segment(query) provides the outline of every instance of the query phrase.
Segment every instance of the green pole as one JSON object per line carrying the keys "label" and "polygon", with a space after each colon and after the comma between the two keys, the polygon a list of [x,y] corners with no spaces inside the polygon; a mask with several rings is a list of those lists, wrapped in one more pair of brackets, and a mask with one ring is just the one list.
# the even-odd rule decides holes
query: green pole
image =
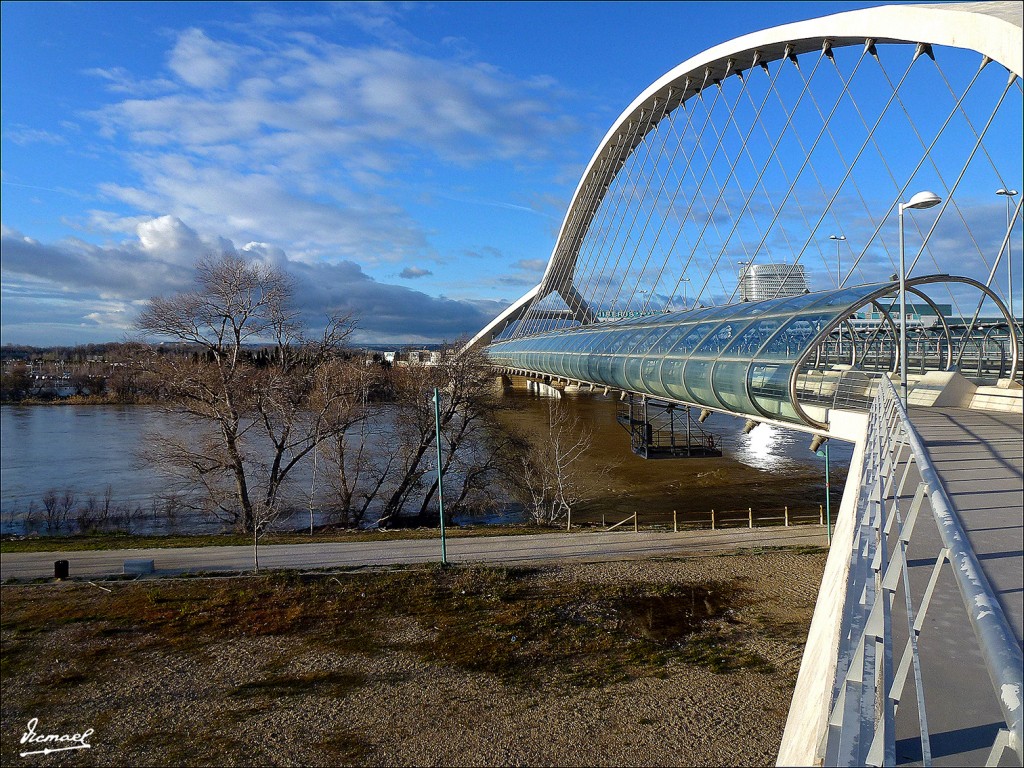
{"label": "green pole", "polygon": [[830,470],[829,445],[827,441],[824,446],[825,468],[826,511],[826,518],[827,540],[830,545],[831,542],[831,526],[830,503]]}
{"label": "green pole", "polygon": [[437,454],[438,486],[438,496],[440,525],[441,547],[441,564],[447,565],[446,551],[445,523],[443,503],[442,462],[441,429],[440,431],[440,396],[439,389],[435,387],[433,396],[435,419]]}

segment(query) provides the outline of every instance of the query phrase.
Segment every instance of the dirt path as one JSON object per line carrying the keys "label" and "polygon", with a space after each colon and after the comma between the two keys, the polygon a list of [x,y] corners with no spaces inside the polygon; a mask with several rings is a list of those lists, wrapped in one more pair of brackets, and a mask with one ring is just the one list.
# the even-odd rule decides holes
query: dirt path
{"label": "dirt path", "polygon": [[[22,765],[769,765],[775,759],[825,558],[824,552],[793,550],[652,560],[548,565],[510,571],[466,566],[443,572],[430,568],[308,579],[288,577],[108,583],[103,589],[85,584],[3,586],[3,693],[0,763]],[[91,749],[18,759],[19,739],[30,718],[38,718],[41,733],[66,734],[92,728]],[[686,602],[709,611],[699,623],[677,608]],[[384,596],[357,624],[349,619],[379,594]],[[684,632],[675,624],[684,613],[695,623]],[[317,589],[312,607],[295,597]]]}

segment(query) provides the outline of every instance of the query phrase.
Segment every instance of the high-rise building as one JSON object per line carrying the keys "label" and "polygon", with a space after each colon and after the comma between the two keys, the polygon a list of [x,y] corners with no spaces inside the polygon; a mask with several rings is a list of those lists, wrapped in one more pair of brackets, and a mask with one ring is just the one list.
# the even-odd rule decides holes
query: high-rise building
{"label": "high-rise building", "polygon": [[758,264],[750,265],[742,264],[739,271],[740,301],[759,301],[800,295],[808,291],[808,287],[803,265],[797,264],[775,263],[777,264]]}

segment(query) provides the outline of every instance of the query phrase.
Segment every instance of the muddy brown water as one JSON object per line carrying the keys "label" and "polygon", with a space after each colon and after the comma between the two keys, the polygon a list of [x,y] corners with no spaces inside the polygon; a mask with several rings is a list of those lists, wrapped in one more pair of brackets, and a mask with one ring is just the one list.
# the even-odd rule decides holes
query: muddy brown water
{"label": "muddy brown water", "polygon": [[[672,524],[674,511],[679,522],[710,524],[710,510],[715,509],[717,524],[745,524],[749,508],[756,519],[777,517],[780,523],[787,505],[794,520],[808,521],[816,517],[825,501],[825,460],[809,451],[810,435],[763,424],[745,436],[742,431],[745,420],[715,413],[700,426],[722,438],[723,457],[645,459],[631,453],[628,431],[616,421],[616,399],[594,393],[565,394],[559,401],[579,418],[592,432],[591,446],[580,465],[590,499],[573,512],[573,523],[616,523],[638,512],[640,525]],[[547,430],[550,398],[510,389],[504,395],[514,407],[501,413],[499,417],[540,440]],[[852,445],[832,440],[830,446],[832,510],[837,510],[852,454]]]}

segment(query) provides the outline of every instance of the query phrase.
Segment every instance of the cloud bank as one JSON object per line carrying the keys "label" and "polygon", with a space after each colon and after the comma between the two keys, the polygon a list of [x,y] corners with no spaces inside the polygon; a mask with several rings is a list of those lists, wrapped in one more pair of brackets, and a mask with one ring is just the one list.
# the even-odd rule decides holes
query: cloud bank
{"label": "cloud bank", "polygon": [[295,304],[311,327],[322,326],[328,313],[352,313],[358,327],[357,340],[387,342],[450,340],[475,332],[503,308],[497,303],[460,301],[435,297],[405,287],[378,282],[352,261],[309,263],[292,259],[280,248],[256,241],[238,247],[228,239],[203,237],[174,216],[164,216],[138,223],[135,238],[100,247],[75,239],[47,245],[6,227],[1,232],[5,285],[2,322],[10,331],[19,330],[27,343],[46,343],[45,334],[60,334],[68,339],[94,340],[97,328],[108,329],[107,339],[130,333],[139,309],[153,296],[170,294],[190,288],[195,261],[210,254],[229,253],[276,266],[296,279]]}

